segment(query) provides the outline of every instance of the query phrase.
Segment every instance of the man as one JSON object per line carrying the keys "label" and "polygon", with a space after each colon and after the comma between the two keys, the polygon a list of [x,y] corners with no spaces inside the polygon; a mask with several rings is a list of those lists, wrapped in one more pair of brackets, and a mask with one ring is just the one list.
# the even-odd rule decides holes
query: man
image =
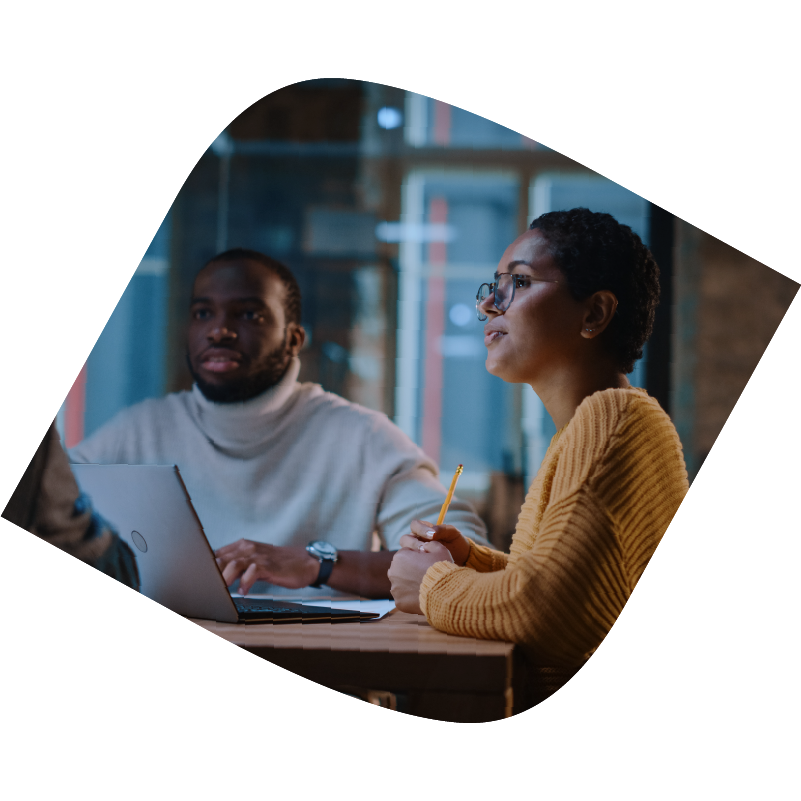
{"label": "man", "polygon": [[135,589],[139,590],[139,577],[135,558],[131,550],[105,520],[93,511],[88,498],[81,493],[61,444],[57,429],[53,423],[39,446],[2,514],[2,517],[36,535],[93,567]]}
{"label": "man", "polygon": [[[229,586],[239,578],[239,591],[267,590],[263,582],[294,590],[324,584],[339,591],[373,597],[389,597],[388,569],[394,552],[413,518],[435,518],[446,492],[436,478],[436,467],[385,415],[357,406],[312,384],[298,384],[299,354],[306,337],[300,322],[300,290],[286,266],[256,251],[234,249],[214,257],[198,274],[193,288],[187,357],[195,383],[193,390],[146,401],[124,411],[70,453],[74,461],[92,463],[177,464]],[[447,520],[483,540],[484,525],[466,504],[454,499]],[[385,550],[370,552],[373,531],[380,537]]]}

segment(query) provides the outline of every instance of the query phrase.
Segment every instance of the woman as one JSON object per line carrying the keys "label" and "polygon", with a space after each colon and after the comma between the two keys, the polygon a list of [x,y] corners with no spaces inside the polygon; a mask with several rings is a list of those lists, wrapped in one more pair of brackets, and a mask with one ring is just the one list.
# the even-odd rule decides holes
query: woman
{"label": "woman", "polygon": [[432,626],[449,633],[519,643],[545,680],[535,692],[534,703],[557,689],[587,660],[613,625],[689,487],[679,439],[669,417],[645,391],[631,387],[627,379],[651,332],[659,293],[658,267],[638,236],[609,215],[578,209],[542,215],[504,252],[493,285],[482,285],[476,301],[480,319],[485,319],[486,369],[506,382],[531,384],[558,428],[522,507],[509,554],[476,545],[453,527],[414,521],[390,567],[391,590],[399,610],[424,614]]}

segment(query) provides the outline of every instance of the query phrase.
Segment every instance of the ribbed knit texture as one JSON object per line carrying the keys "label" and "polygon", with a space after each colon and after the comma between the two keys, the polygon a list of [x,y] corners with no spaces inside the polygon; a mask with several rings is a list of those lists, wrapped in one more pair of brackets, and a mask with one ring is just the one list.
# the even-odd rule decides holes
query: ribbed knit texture
{"label": "ribbed knit texture", "polygon": [[524,646],[530,660],[536,665],[577,668],[592,654],[615,622],[689,487],[679,438],[667,414],[641,389],[609,389],[585,398],[569,423],[554,437],[520,513],[509,556],[474,543],[464,568],[443,561],[429,568],[421,585],[420,604],[429,622],[438,629],[459,635],[510,641]]}

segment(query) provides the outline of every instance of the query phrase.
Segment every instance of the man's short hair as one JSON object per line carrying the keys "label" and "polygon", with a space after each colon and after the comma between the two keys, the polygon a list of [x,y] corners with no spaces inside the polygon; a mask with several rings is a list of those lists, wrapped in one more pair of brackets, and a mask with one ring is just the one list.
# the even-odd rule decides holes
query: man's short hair
{"label": "man's short hair", "polygon": [[287,322],[301,323],[301,291],[296,279],[287,266],[277,260],[260,252],[244,248],[234,248],[225,251],[213,257],[205,264],[204,268],[213,264],[249,260],[259,263],[271,271],[281,282],[285,289],[284,309]]}
{"label": "man's short hair", "polygon": [[660,293],[659,269],[652,255],[640,238],[629,226],[620,223],[607,213],[592,212],[584,207],[566,211],[556,211],[543,214],[531,223],[530,228],[540,230],[548,242],[550,254],[566,278],[569,290],[575,299],[582,300],[601,290],[613,291],[618,301],[617,311],[608,329],[610,346],[623,372],[630,373],[636,361],[642,357],[643,347],[651,334]]}

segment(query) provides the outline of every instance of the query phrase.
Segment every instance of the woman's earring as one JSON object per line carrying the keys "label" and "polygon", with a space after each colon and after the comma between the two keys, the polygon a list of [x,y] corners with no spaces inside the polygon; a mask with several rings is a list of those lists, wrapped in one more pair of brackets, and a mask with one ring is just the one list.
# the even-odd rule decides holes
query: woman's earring
{"label": "woman's earring", "polygon": [[588,332],[594,332],[596,329],[585,328],[584,330]]}

